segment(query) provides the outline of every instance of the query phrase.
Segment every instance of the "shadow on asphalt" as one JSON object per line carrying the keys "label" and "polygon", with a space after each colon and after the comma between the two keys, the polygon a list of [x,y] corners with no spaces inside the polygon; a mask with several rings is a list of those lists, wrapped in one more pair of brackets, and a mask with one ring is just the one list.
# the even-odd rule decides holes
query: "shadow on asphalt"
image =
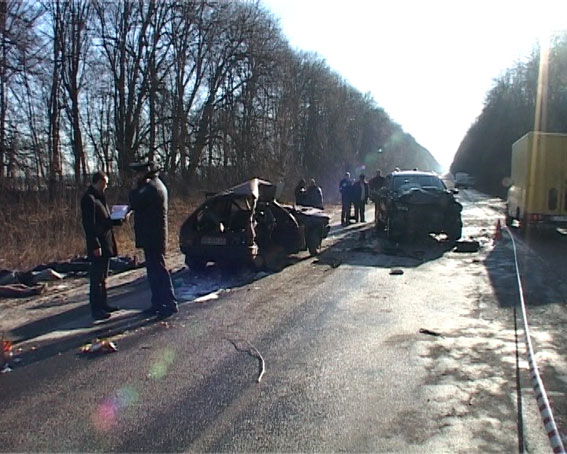
{"label": "shadow on asphalt", "polygon": [[438,240],[433,237],[428,237],[410,242],[397,243],[389,240],[383,232],[377,233],[372,222],[355,226],[351,226],[333,231],[330,235],[342,233],[348,228],[348,233],[320,255],[316,265],[327,265],[335,268],[343,264],[358,266],[380,267],[384,268],[397,267],[416,267],[439,258],[452,249],[454,245],[446,241]]}
{"label": "shadow on asphalt", "polygon": [[561,303],[565,303],[567,295],[567,288],[563,275],[567,265],[567,237],[551,231],[541,232],[528,232],[523,235],[515,228],[508,231],[504,231],[503,238],[497,242],[485,261],[485,265],[498,302],[501,307],[513,307],[519,304],[520,300],[516,274],[513,245],[509,232],[513,233],[516,246],[519,269],[526,306],[540,306]]}
{"label": "shadow on asphalt", "polygon": [[[146,318],[139,314],[130,314],[116,318],[109,323],[110,320],[96,325],[96,328],[87,332],[83,331],[73,335],[53,341],[40,342],[29,349],[17,354],[18,362],[16,367],[26,366],[74,350],[78,351],[80,346],[97,338],[107,338],[161,322],[158,318]],[[72,330],[78,330],[82,328],[93,326],[92,320],[90,319],[88,307],[81,307],[60,315],[63,317],[80,317],[80,321],[73,325]],[[34,329],[34,324],[23,325],[11,332],[15,335],[19,333],[32,333]],[[59,316],[46,318],[46,322],[56,323]],[[50,332],[42,328],[43,334]],[[26,339],[19,339],[15,342],[20,342]],[[37,334],[35,337],[42,334]]]}
{"label": "shadow on asphalt", "polygon": [[[60,306],[84,300],[84,304],[48,317],[22,325],[11,330],[10,335],[16,345],[26,342],[30,345],[34,339],[44,337],[44,341],[38,341],[33,347],[18,354],[19,362],[18,367],[46,359],[80,347],[96,338],[107,338],[117,336],[147,326],[159,323],[158,319],[145,317],[140,313],[117,313],[104,322],[94,323],[90,317],[90,310],[87,303],[88,283],[84,291],[64,302],[51,300],[41,303],[41,307]],[[416,267],[428,261],[437,259],[453,247],[447,243],[438,242],[430,238],[410,244],[394,244],[381,235],[377,235],[371,223],[346,226],[337,226],[332,228],[329,237],[344,236],[322,253],[314,264],[335,267],[341,264],[382,267]],[[199,297],[224,290],[237,288],[268,276],[274,272],[254,272],[250,270],[233,270],[210,264],[205,273],[195,274],[184,268],[171,275],[181,307]],[[150,304],[141,303],[140,287],[147,286],[146,275],[132,281],[111,286],[109,302],[115,305],[120,298],[119,307],[126,309],[142,310]],[[283,269],[311,259],[308,252],[286,258]],[[64,336],[49,339],[49,334],[56,331],[65,331]]]}

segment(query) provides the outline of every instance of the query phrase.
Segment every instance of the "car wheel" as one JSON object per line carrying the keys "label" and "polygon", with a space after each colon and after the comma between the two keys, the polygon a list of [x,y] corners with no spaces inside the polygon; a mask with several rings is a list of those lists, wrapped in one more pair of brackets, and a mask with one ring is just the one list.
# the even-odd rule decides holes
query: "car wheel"
{"label": "car wheel", "polygon": [[380,212],[376,211],[375,216],[375,227],[377,231],[378,232],[382,232],[385,230],[386,226],[382,221],[380,218],[379,213]]}
{"label": "car wheel", "polygon": [[286,255],[284,248],[278,245],[272,245],[262,251],[265,266],[267,270],[278,272],[282,270],[285,267]]}
{"label": "car wheel", "polygon": [[258,254],[252,259],[251,264],[252,268],[256,271],[260,271],[264,269],[266,264],[264,258],[262,254]]}
{"label": "car wheel", "polygon": [[461,238],[462,234],[462,224],[461,222],[457,222],[452,225],[452,226],[448,228],[446,233],[447,237],[450,242],[455,242]]}
{"label": "car wheel", "polygon": [[185,262],[191,271],[198,272],[196,273],[202,272],[205,270],[207,263],[205,260],[187,256],[185,258]]}
{"label": "car wheel", "polygon": [[387,217],[387,235],[388,239],[392,241],[398,242],[402,239],[403,233],[397,230],[392,228],[392,226],[391,217]]}
{"label": "car wheel", "polygon": [[307,241],[308,250],[309,250],[311,256],[316,256],[320,254],[322,241],[320,234],[316,231],[312,231],[309,235]]}

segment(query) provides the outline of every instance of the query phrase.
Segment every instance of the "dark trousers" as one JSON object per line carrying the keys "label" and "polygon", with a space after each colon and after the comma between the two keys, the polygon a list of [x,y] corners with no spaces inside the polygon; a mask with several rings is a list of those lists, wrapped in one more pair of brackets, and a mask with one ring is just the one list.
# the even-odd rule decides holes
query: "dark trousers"
{"label": "dark trousers", "polygon": [[164,254],[162,252],[144,249],[146,264],[147,276],[152,294],[151,303],[153,308],[159,311],[169,310],[177,307],[176,300],[172,283],[171,278],[166,266]]}
{"label": "dark trousers", "polygon": [[349,221],[351,214],[351,204],[350,200],[342,199],[342,203],[341,222],[343,224],[347,224]]}
{"label": "dark trousers", "polygon": [[355,202],[355,218],[358,223],[359,219],[361,222],[365,222],[365,205],[366,205],[365,201],[359,201]]}
{"label": "dark trousers", "polygon": [[103,311],[105,306],[107,305],[107,297],[106,280],[108,276],[109,268],[109,257],[94,257],[91,259],[90,272],[90,292],[89,299],[91,311],[93,313]]}

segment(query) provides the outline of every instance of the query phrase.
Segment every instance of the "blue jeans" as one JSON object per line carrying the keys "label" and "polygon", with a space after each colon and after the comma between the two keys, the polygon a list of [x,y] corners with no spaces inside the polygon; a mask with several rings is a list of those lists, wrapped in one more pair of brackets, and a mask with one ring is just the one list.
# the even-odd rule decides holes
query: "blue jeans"
{"label": "blue jeans", "polygon": [[177,304],[171,279],[169,272],[166,267],[165,258],[163,252],[144,249],[144,253],[146,262],[147,275],[152,295],[151,301],[152,307],[158,311],[169,311],[177,308]]}

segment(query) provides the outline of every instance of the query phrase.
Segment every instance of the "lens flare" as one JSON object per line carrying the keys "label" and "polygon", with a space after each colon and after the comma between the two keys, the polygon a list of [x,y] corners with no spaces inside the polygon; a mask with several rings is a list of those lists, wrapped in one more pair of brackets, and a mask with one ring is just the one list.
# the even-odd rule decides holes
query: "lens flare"
{"label": "lens flare", "polygon": [[158,353],[158,357],[154,363],[150,367],[148,377],[158,380],[162,379],[166,375],[170,365],[174,362],[175,356],[175,352],[170,349],[164,349]]}
{"label": "lens flare", "polygon": [[117,425],[117,409],[115,403],[110,399],[103,401],[96,410],[93,416],[93,424],[96,430],[100,432],[108,432]]}
{"label": "lens flare", "polygon": [[127,385],[117,390],[113,396],[104,400],[97,408],[93,416],[93,424],[96,430],[100,432],[108,432],[117,426],[124,409],[135,403],[138,399],[138,392],[132,387]]}

